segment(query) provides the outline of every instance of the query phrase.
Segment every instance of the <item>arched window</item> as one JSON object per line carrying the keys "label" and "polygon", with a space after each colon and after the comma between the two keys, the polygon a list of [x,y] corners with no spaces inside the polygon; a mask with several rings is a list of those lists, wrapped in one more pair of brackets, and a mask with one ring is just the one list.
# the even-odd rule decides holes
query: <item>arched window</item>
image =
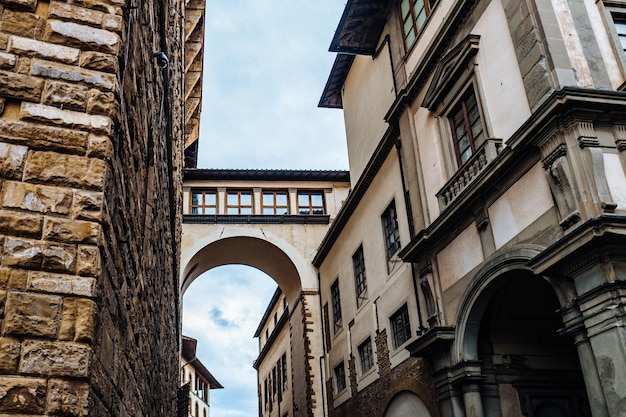
{"label": "arched window", "polygon": [[206,408],[203,410],[203,417],[207,417],[208,416]]}
{"label": "arched window", "polygon": [[199,406],[197,401],[196,400],[195,407],[195,411],[194,415],[197,417],[199,417]]}

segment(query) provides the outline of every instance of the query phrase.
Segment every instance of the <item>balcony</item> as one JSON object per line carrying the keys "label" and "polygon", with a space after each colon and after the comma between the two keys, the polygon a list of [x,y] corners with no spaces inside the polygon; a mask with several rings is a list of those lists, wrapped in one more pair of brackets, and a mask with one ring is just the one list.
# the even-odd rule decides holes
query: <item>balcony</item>
{"label": "balcony", "polygon": [[489,163],[495,159],[502,149],[502,139],[492,138],[488,138],[467,162],[462,166],[458,170],[443,187],[437,194],[439,205],[442,210],[452,203],[456,198],[459,195],[476,179]]}

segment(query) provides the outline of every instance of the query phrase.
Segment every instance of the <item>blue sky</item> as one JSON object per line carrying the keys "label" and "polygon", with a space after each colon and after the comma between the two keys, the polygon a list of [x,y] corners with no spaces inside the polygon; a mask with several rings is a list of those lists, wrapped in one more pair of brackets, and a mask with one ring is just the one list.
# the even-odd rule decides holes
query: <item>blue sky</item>
{"label": "blue sky", "polygon": [[[290,0],[207,0],[206,14],[204,77],[198,168],[334,169],[348,169],[342,111],[316,108],[334,60],[334,54],[327,51],[345,4],[339,0],[317,0],[310,2]],[[240,266],[226,266],[211,270],[199,277],[188,289],[183,300],[183,333],[198,340],[198,356],[226,389],[211,391],[211,417],[258,417],[256,377],[252,364],[258,353],[258,341],[252,336],[277,285],[265,274],[252,268]]]}

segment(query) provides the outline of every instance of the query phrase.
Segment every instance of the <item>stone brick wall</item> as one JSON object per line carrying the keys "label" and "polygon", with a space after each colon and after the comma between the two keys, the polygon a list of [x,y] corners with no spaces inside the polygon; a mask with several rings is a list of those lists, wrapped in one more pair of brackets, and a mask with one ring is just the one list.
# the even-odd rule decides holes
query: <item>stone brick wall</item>
{"label": "stone brick wall", "polygon": [[333,407],[333,400],[332,396],[333,390],[332,378],[326,382],[329,408],[328,413],[329,417],[376,416],[383,416],[390,400],[399,392],[408,391],[415,393],[425,404],[433,417],[439,417],[431,366],[424,359],[411,357],[391,369],[386,330],[384,330],[376,334],[375,341],[379,378],[374,382],[361,390],[357,391],[357,379],[354,356],[350,357],[349,365],[351,398],[337,407]]}
{"label": "stone brick wall", "polygon": [[[0,415],[137,416],[175,415],[179,336],[178,277],[179,223],[183,134],[182,40],[183,6],[180,0],[159,1],[93,0],[57,1],[35,0],[0,0]],[[170,58],[169,69],[157,68],[151,53],[164,50]]]}

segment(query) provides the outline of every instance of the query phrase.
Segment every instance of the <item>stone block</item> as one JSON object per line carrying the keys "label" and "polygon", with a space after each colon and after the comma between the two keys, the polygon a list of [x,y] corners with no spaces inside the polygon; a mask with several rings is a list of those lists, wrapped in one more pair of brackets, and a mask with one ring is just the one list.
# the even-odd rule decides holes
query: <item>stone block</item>
{"label": "stone block", "polygon": [[89,91],[87,98],[87,113],[92,114],[98,114],[105,115],[114,119],[119,119],[118,114],[119,109],[117,101],[114,94],[110,92],[103,92],[93,89]]}
{"label": "stone block", "polygon": [[62,303],[62,297],[54,295],[27,293],[10,291],[8,295],[6,305],[7,313],[4,322],[4,335],[12,335],[31,336],[51,338],[56,338],[59,326]]}
{"label": "stone block", "polygon": [[106,54],[98,52],[92,51],[83,51],[80,57],[79,64],[80,66],[88,69],[110,73],[116,73],[118,66],[117,61],[114,55]]}
{"label": "stone block", "polygon": [[0,267],[0,288],[23,290],[25,291],[27,288],[27,282],[28,272],[24,270]]}
{"label": "stone block", "polygon": [[90,9],[102,11],[102,12],[114,15],[122,15],[122,6],[125,5],[125,0],[108,0],[110,1],[102,0],[76,0],[75,3],[83,6]]}
{"label": "stone block", "polygon": [[106,14],[100,11],[79,7],[73,4],[69,4],[57,1],[50,1],[49,18],[59,19],[60,20],[73,21],[82,23],[93,26],[102,26]]}
{"label": "stone block", "polygon": [[76,219],[90,220],[95,221],[100,221],[102,217],[103,196],[101,192],[93,192],[81,190],[77,190],[74,194],[72,217]]}
{"label": "stone block", "polygon": [[121,32],[123,25],[123,20],[121,16],[113,15],[105,15],[104,20],[103,18],[102,26],[104,29],[113,31],[117,32]]}
{"label": "stone block", "polygon": [[33,11],[34,11],[37,5],[37,0],[2,0],[1,3],[9,5],[27,9]]}
{"label": "stone block", "polygon": [[78,110],[85,111],[89,89],[81,85],[49,80],[45,84],[42,95],[42,102],[53,106]]}
{"label": "stone block", "polygon": [[12,414],[18,413],[25,414],[33,413],[42,414],[45,410],[45,404],[47,388],[46,380],[44,379],[19,376],[0,376],[0,411]]}
{"label": "stone block", "polygon": [[2,257],[2,266],[12,266],[30,269],[39,269],[43,259],[43,254],[44,244],[40,241],[14,237],[8,237],[5,239]]}
{"label": "stone block", "polygon": [[0,210],[0,232],[12,235],[23,236],[40,237],[42,228],[43,216],[4,210]]}
{"label": "stone block", "polygon": [[19,340],[8,337],[0,337],[0,373],[11,373],[16,372],[19,364],[20,353],[21,349],[21,344]]}
{"label": "stone block", "polygon": [[45,126],[38,124],[12,120],[0,119],[0,138],[4,138],[14,142],[22,142],[32,149],[45,150],[56,150],[73,153],[82,153],[86,148],[88,133],[67,129]]}
{"label": "stone block", "polygon": [[66,214],[70,213],[72,204],[73,192],[71,189],[31,184],[22,182],[6,181],[0,194],[0,201],[3,208],[16,208],[45,214],[50,213]]}
{"label": "stone block", "polygon": [[8,45],[8,51],[15,54],[54,60],[71,64],[78,62],[80,51],[79,49],[61,45],[54,44],[36,40],[13,35],[10,37]]}
{"label": "stone block", "polygon": [[107,73],[68,65],[34,58],[31,63],[31,75],[76,82],[81,82],[108,90],[113,90],[116,84],[115,75]]}
{"label": "stone block", "polygon": [[4,52],[0,52],[0,69],[10,69],[14,68],[17,62],[17,58],[15,55],[8,53]]}
{"label": "stone block", "polygon": [[0,70],[0,95],[8,97],[12,97],[25,100],[39,101],[44,85],[43,80],[35,77]]}
{"label": "stone block", "polygon": [[46,217],[44,222],[43,235],[43,239],[60,242],[76,243],[98,244],[101,228],[100,224],[93,222],[71,219]]}
{"label": "stone block", "polygon": [[17,11],[5,8],[2,12],[2,16],[0,24],[0,30],[7,33],[20,35],[29,38],[39,38],[43,31],[45,20],[33,13]]}
{"label": "stone block", "polygon": [[42,269],[49,271],[68,273],[75,273],[76,265],[77,250],[75,245],[61,244],[62,243],[45,242],[43,250],[43,254]]}
{"label": "stone block", "polygon": [[86,377],[88,373],[91,356],[91,351],[90,347],[82,343],[70,342],[53,342],[37,340],[27,340],[23,342],[21,359],[19,369],[21,373],[37,375],[79,377]]}
{"label": "stone block", "polygon": [[117,54],[119,47],[120,39],[117,34],[107,30],[95,28],[73,22],[68,22],[50,19],[47,20],[43,36],[44,40],[56,43],[65,43],[80,47],[81,49],[94,50],[111,54]]}
{"label": "stone block", "polygon": [[29,75],[30,73],[30,58],[26,57],[20,57],[16,66],[15,71],[17,73],[24,75]]}
{"label": "stone block", "polygon": [[95,133],[108,134],[111,132],[113,125],[112,120],[108,117],[97,115],[90,115],[80,112],[62,109],[37,103],[22,103],[20,113],[20,119],[28,121],[34,121],[72,129],[81,129],[88,130]]}
{"label": "stone block", "polygon": [[80,296],[91,297],[95,296],[95,288],[96,281],[92,278],[63,274],[38,271],[30,271],[28,279],[28,289],[39,292]]}
{"label": "stone block", "polygon": [[89,408],[89,386],[87,383],[78,381],[71,381],[56,379],[51,379],[48,384],[48,398],[46,408],[46,413],[50,414],[77,417],[81,417],[90,415]]}
{"label": "stone block", "polygon": [[95,319],[97,312],[97,304],[92,300],[80,298],[67,298],[64,303],[59,334],[59,340],[92,343],[94,339],[95,329]]}
{"label": "stone block", "polygon": [[88,139],[87,156],[92,157],[105,159],[113,156],[113,146],[110,138],[106,136],[94,135],[90,135]]}
{"label": "stone block", "polygon": [[28,148],[25,146],[13,145],[2,142],[0,142],[0,176],[4,178],[15,179],[21,179],[22,173],[24,167],[24,163]]}
{"label": "stone block", "polygon": [[77,274],[82,276],[99,277],[101,270],[101,261],[99,248],[95,246],[87,246],[81,245],[78,247],[77,262]]}
{"label": "stone block", "polygon": [[100,190],[103,188],[107,169],[106,163],[100,159],[68,155],[59,154],[51,152],[29,152],[27,158],[24,176],[24,181],[34,180],[58,185],[89,189],[96,189]]}

